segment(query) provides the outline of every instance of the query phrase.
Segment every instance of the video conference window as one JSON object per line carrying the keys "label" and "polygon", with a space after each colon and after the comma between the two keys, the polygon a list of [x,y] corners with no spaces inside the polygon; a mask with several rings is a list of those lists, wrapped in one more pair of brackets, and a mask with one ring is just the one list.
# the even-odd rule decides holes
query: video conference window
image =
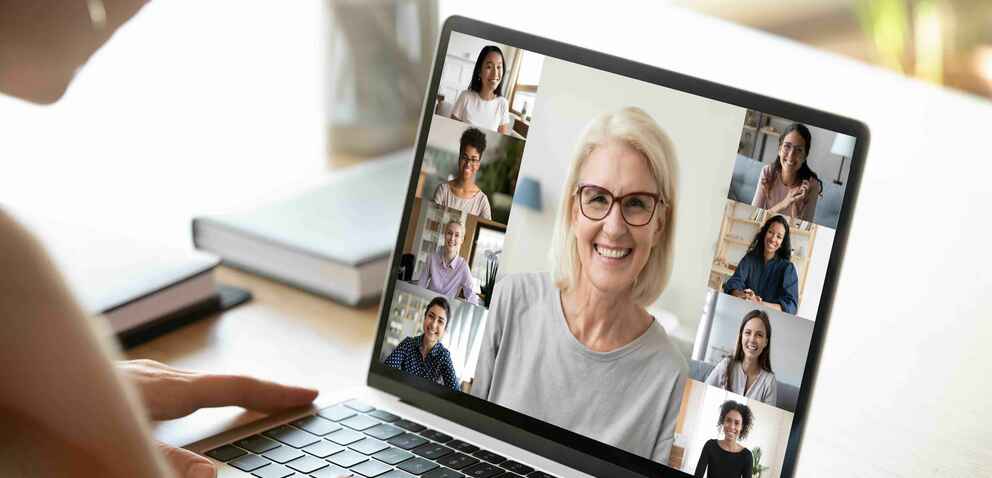
{"label": "video conference window", "polygon": [[505,45],[458,33],[451,32],[436,101],[435,114],[452,119],[480,128],[523,139],[527,137],[531,115],[537,100],[538,84],[543,63],[543,56]]}
{"label": "video conference window", "polygon": [[435,115],[431,125],[417,188],[417,197],[427,198],[439,205],[454,208],[475,216],[505,224],[508,220],[525,142],[520,140]]}
{"label": "video conference window", "polygon": [[[721,476],[721,451],[739,450],[737,465],[763,470],[765,478],[779,475],[803,375],[847,177],[844,165],[853,149],[846,136],[712,100],[452,32],[406,237],[382,361],[407,373],[470,394],[649,459],[691,473],[702,466],[710,476]],[[508,73],[501,78],[510,128],[501,112],[484,126],[453,112],[471,82],[473,72],[493,56],[495,46]],[[473,184],[488,198],[490,217],[476,205],[446,200],[445,193]],[[460,317],[458,340],[451,338],[453,319],[440,332],[429,302],[440,297],[449,302],[448,317]],[[442,351],[428,364],[434,342],[449,350],[454,378],[449,379]],[[499,185],[492,186],[485,169],[491,164]],[[480,158],[477,171],[460,157]]]}
{"label": "video conference window", "polygon": [[741,134],[728,198],[769,211],[836,229],[854,149],[854,137],[803,124],[748,109]]}

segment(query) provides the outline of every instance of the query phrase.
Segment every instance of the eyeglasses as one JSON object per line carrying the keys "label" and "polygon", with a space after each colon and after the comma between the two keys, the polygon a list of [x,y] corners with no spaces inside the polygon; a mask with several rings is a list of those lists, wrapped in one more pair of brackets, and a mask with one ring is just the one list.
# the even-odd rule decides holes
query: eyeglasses
{"label": "eyeglasses", "polygon": [[609,215],[615,202],[619,201],[621,214],[627,224],[634,227],[643,226],[650,222],[659,203],[663,204],[658,193],[637,192],[631,193],[615,198],[611,192],[599,186],[586,184],[580,184],[576,193],[579,200],[580,210],[585,217],[594,221],[602,220]]}
{"label": "eyeglasses", "polygon": [[459,160],[461,161],[465,161],[471,163],[476,163],[476,164],[481,162],[481,157],[479,158],[471,158],[463,154],[459,156]]}
{"label": "eyeglasses", "polygon": [[794,152],[799,155],[803,155],[805,151],[805,147],[801,145],[797,145],[789,142],[783,142],[781,145],[782,150],[787,154]]}

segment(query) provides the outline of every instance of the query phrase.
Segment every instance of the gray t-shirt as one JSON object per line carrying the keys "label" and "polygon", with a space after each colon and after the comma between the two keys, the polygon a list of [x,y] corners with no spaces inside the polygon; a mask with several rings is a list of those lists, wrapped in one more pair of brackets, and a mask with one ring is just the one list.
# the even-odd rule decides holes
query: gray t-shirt
{"label": "gray t-shirt", "polygon": [[661,463],[668,463],[676,421],[688,371],[687,361],[677,350],[660,324],[653,322],[646,332],[627,345],[609,352],[592,352],[575,338],[567,326],[561,304],[560,293],[547,273],[526,273],[506,276],[496,283],[471,394],[528,415]]}

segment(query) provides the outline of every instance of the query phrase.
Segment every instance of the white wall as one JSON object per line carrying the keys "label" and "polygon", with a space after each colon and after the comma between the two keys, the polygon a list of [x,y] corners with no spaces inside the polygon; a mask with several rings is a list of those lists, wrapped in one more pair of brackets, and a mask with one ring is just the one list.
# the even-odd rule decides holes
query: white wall
{"label": "white wall", "polygon": [[[808,353],[814,322],[766,308],[772,326],[771,359],[773,369],[777,380],[796,386],[800,385]],[[707,344],[705,362],[716,363],[723,358],[723,349],[732,354],[736,348],[737,337],[743,317],[754,308],[756,304],[722,293],[718,296],[712,327]]]}
{"label": "white wall", "polygon": [[542,73],[541,88],[522,161],[520,177],[533,177],[540,181],[544,206],[540,213],[515,207],[510,216],[501,274],[525,271],[549,271],[547,254],[561,192],[575,145],[586,125],[596,116],[628,106],[637,106],[649,113],[668,134],[674,143],[680,171],[678,222],[675,245],[676,256],[670,285],[656,304],[658,308],[671,311],[680,322],[668,331],[681,340],[681,346],[687,354],[704,304],[707,279],[714,252],[744,113],[744,109],[685,94],[677,91],[568,63],[547,57]]}
{"label": "white wall", "polygon": [[835,238],[835,230],[824,226],[817,226],[810,263],[802,300],[797,312],[800,317],[810,320],[815,320],[817,315],[830,256]]}

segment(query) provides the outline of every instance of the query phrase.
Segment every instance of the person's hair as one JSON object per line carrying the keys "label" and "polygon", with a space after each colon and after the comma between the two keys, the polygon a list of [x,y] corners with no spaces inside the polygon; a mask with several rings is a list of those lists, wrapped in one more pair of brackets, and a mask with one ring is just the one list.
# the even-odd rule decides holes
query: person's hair
{"label": "person's hair", "polygon": [[735,352],[732,359],[728,365],[725,372],[726,385],[725,389],[730,391],[732,387],[732,370],[734,362],[743,362],[744,357],[742,339],[743,331],[747,323],[751,320],[756,318],[760,319],[764,326],[766,331],[766,345],[758,359],[759,366],[765,371],[772,372],[772,367],[770,362],[772,330],[769,317],[767,313],[761,310],[756,309],[747,313],[744,317],[741,323],[738,334]]}
{"label": "person's hair", "polygon": [[468,128],[461,134],[460,143],[459,155],[464,154],[466,146],[472,146],[477,150],[481,158],[487,146],[486,137],[484,133],[478,129],[474,128]]}
{"label": "person's hair", "polygon": [[449,303],[446,298],[439,296],[434,298],[430,301],[425,309],[425,319],[427,313],[431,308],[435,306],[439,306],[443,308],[445,312],[446,324],[450,319],[450,307]]}
{"label": "person's hair", "polygon": [[741,430],[738,435],[739,440],[740,439],[746,438],[752,428],[753,422],[753,415],[751,409],[746,405],[732,400],[728,400],[721,405],[719,418],[717,423],[718,429],[722,429],[723,422],[730,411],[738,411],[742,418]]}
{"label": "person's hair", "polygon": [[767,220],[755,235],[748,248],[747,254],[760,258],[764,258],[764,238],[772,224],[781,224],[784,228],[783,239],[778,249],[775,253],[775,257],[789,261],[791,261],[791,248],[790,229],[788,221],[781,215],[775,215]]}
{"label": "person's hair", "polygon": [[461,228],[463,233],[464,233],[464,225],[460,222],[457,220],[453,219],[451,220],[445,224],[444,229],[445,232],[450,225],[454,224],[460,227]]}
{"label": "person's hair", "polygon": [[[779,139],[779,147],[783,143],[787,135],[792,132],[796,132],[802,137],[805,142],[805,151],[803,161],[801,166],[797,173],[797,175],[800,181],[809,179],[818,183],[820,194],[822,197],[823,184],[816,173],[809,167],[808,160],[808,156],[812,146],[812,139],[810,130],[804,125],[797,123],[793,123],[784,129]],[[782,157],[778,156],[773,166],[772,173],[773,178],[777,177],[782,173],[781,158]]]}
{"label": "person's hair", "polygon": [[672,269],[677,203],[677,178],[678,170],[674,147],[668,136],[649,114],[636,107],[627,107],[614,112],[601,115],[591,121],[580,138],[571,162],[568,175],[563,189],[550,252],[553,275],[557,287],[566,290],[577,285],[581,272],[577,241],[572,231],[572,209],[574,204],[579,173],[585,161],[597,147],[603,146],[612,141],[618,141],[634,149],[646,158],[646,164],[655,181],[661,201],[653,219],[661,221],[662,233],[659,243],[652,247],[646,264],[635,279],[632,297],[636,304],[645,306],[653,302],[661,295],[668,283]]}
{"label": "person's hair", "polygon": [[500,81],[494,92],[496,96],[502,96],[502,88],[505,77],[505,58],[500,48],[494,45],[488,45],[483,47],[479,55],[475,64],[469,89],[477,93],[481,93],[481,70],[486,57],[489,53],[494,52],[498,53],[504,65],[504,74],[500,76]]}

